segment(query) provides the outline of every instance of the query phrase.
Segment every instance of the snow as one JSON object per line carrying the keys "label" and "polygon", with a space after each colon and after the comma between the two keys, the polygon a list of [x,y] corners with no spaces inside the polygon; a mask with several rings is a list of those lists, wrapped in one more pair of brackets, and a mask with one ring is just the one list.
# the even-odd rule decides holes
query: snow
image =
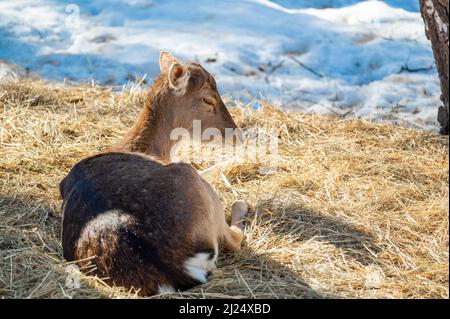
{"label": "snow", "polygon": [[24,74],[36,74],[48,80],[82,82],[94,80],[101,85],[122,85],[146,75],[149,80],[159,73],[158,58],[160,50],[167,50],[183,60],[197,60],[215,76],[222,94],[242,103],[249,103],[255,99],[266,99],[282,108],[343,116],[356,116],[375,121],[381,121],[415,127],[436,132],[439,128],[436,119],[440,93],[439,83],[430,45],[426,38],[417,0],[362,1],[350,0],[276,0],[245,0],[212,1],[198,0],[172,1],[127,0],[72,1],[68,2],[53,0],[34,1],[28,0],[0,1],[0,77],[11,78],[18,64]]}

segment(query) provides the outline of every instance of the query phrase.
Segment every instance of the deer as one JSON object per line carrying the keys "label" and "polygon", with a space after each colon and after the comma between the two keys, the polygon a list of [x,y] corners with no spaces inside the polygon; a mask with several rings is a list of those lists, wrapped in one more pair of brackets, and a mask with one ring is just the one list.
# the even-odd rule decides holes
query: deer
{"label": "deer", "polygon": [[[139,295],[148,296],[185,290],[206,282],[215,268],[220,248],[238,252],[244,239],[244,221],[248,208],[246,201],[238,200],[231,205],[231,224],[226,223],[225,209],[216,191],[189,163],[173,162],[170,155],[175,142],[170,139],[170,131],[179,126],[191,132],[193,120],[201,120],[204,128],[213,126],[222,132],[228,129],[237,127],[220,96],[214,78],[198,62],[183,63],[167,52],[160,52],[160,74],[154,81],[138,119],[121,141],[106,151],[81,160],[75,164],[59,186],[62,202],[62,240],[63,256],[67,261],[76,263],[82,271],[103,279],[106,283],[135,290]],[[233,139],[233,145],[239,145],[238,139]]]}

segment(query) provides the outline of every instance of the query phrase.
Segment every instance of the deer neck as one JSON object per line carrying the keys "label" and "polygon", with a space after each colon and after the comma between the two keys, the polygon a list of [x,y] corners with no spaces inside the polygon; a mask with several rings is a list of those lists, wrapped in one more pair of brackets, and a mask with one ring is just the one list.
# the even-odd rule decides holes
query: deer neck
{"label": "deer neck", "polygon": [[175,142],[170,140],[171,131],[175,124],[174,121],[173,116],[166,116],[169,114],[164,114],[160,107],[156,105],[153,99],[148,99],[145,104],[143,109],[133,127],[128,132],[122,141],[111,150],[117,151],[124,151],[137,152],[147,154],[159,160],[164,163],[170,163],[171,160],[170,155],[171,149]]}

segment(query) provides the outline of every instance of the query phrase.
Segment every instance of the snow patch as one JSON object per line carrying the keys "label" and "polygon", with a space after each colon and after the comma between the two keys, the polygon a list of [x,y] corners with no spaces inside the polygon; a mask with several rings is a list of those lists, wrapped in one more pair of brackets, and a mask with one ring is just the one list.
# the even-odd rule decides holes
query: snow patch
{"label": "snow patch", "polygon": [[[181,59],[198,61],[216,77],[221,93],[246,104],[257,98],[267,99],[283,108],[346,116],[358,116],[368,119],[406,125],[434,131],[438,130],[437,117],[440,89],[430,44],[426,37],[417,1],[401,0],[370,1],[342,0],[295,1],[291,0],[232,0],[217,2],[203,0],[169,1],[129,0],[100,0],[93,2],[74,0],[70,4],[60,0],[22,1],[0,1],[0,59],[51,80],[82,82],[93,80],[102,85],[124,85],[146,74],[150,82],[159,72],[158,59],[160,50],[168,50]],[[0,77],[11,76],[11,72],[0,66]]]}

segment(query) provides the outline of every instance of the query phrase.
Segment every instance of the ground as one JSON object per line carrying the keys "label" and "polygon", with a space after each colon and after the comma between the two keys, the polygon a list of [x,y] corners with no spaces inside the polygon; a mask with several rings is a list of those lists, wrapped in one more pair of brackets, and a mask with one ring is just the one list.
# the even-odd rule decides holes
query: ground
{"label": "ground", "polygon": [[92,81],[98,84],[123,86],[131,82],[151,82],[159,72],[158,59],[160,50],[168,50],[181,59],[198,61],[215,76],[221,92],[244,104],[250,103],[255,108],[259,107],[257,100],[262,98],[285,110],[301,110],[315,113],[361,118],[438,132],[437,108],[440,104],[440,87],[430,44],[425,35],[425,28],[419,10],[418,0],[386,0],[382,1],[338,0],[293,1],[287,0],[234,0],[222,1],[190,0],[181,1],[125,0],[72,1],[50,0],[0,1],[0,78],[39,76],[48,80],[84,83]]}
{"label": "ground", "polygon": [[[261,172],[257,163],[233,164],[208,177],[228,209],[235,199],[245,199],[251,208],[246,224],[246,239],[242,250],[237,253],[221,252],[217,268],[208,283],[185,292],[162,296],[166,298],[198,297],[337,298],[449,298],[448,216],[449,200],[449,138],[417,130],[353,119],[307,114],[299,112],[284,113],[259,100],[262,106],[258,112],[245,105],[230,109],[240,127],[276,128],[278,136],[279,150],[277,171]],[[60,238],[61,206],[57,185],[73,165],[82,158],[100,152],[120,138],[136,118],[144,98],[144,92],[138,89],[118,92],[109,87],[89,86],[66,86],[36,81],[3,82],[0,87],[0,258],[0,296],[7,298],[64,298],[135,297],[134,293],[106,286],[98,278],[82,277],[80,289],[67,287],[67,264],[62,257]],[[199,163],[196,168],[207,168],[210,163]]]}

